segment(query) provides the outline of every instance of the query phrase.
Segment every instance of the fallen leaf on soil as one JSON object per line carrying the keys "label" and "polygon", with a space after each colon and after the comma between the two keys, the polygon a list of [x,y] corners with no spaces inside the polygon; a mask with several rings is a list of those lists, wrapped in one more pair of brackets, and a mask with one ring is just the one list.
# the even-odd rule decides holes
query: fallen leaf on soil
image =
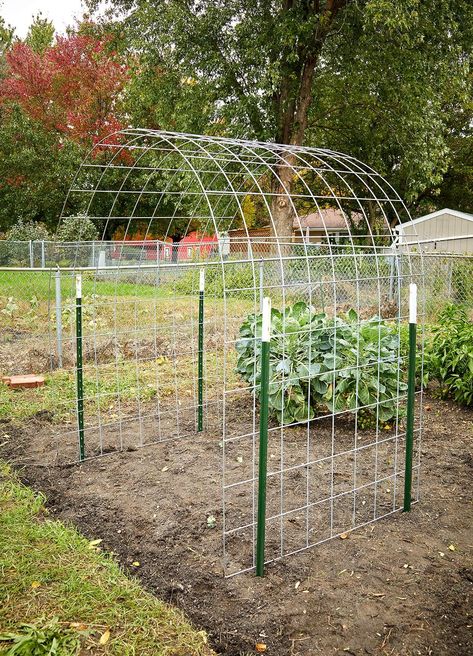
{"label": "fallen leaf on soil", "polygon": [[266,651],[267,647],[268,646],[264,643],[256,643],[256,647],[255,645],[256,650],[258,653],[262,653]]}
{"label": "fallen leaf on soil", "polygon": [[140,562],[138,561],[133,561],[132,565],[136,567],[139,567],[140,566]]}
{"label": "fallen leaf on soil", "polygon": [[338,537],[343,540],[348,538],[349,536],[349,534],[347,533],[343,533]]}
{"label": "fallen leaf on soil", "polygon": [[102,539],[97,539],[89,541],[89,545],[88,545],[90,549],[93,549],[102,542]]}
{"label": "fallen leaf on soil", "polygon": [[31,588],[35,589],[39,588],[41,584],[40,582],[35,580],[31,584]]}
{"label": "fallen leaf on soil", "polygon": [[168,471],[169,467],[168,469],[168,466],[164,466],[161,470],[161,472],[165,472]]}
{"label": "fallen leaf on soil", "polygon": [[451,544],[450,544],[448,548],[451,551],[456,551],[456,549],[455,545]]}
{"label": "fallen leaf on soil", "polygon": [[209,515],[207,518],[207,526],[210,528],[214,528],[216,525],[216,519],[213,515]]}
{"label": "fallen leaf on soil", "polygon": [[110,630],[107,629],[102,635],[100,638],[99,643],[100,645],[104,645],[109,641],[110,637]]}
{"label": "fallen leaf on soil", "polygon": [[295,583],[295,587],[296,591],[298,589],[300,585],[300,581],[298,581]]}
{"label": "fallen leaf on soil", "polygon": [[80,631],[84,631],[89,627],[86,624],[77,622],[70,622],[69,625],[70,628],[72,628],[76,629]]}

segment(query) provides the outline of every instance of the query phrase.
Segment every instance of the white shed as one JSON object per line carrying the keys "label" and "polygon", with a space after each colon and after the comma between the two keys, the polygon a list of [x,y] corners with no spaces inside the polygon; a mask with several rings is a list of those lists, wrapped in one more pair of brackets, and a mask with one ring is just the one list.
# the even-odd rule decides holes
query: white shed
{"label": "white shed", "polygon": [[451,253],[463,253],[473,255],[473,215],[446,208],[417,218],[408,224],[401,224],[393,228],[397,234],[395,242],[398,247],[402,249],[403,245],[410,244],[409,249],[421,249],[426,252]]}

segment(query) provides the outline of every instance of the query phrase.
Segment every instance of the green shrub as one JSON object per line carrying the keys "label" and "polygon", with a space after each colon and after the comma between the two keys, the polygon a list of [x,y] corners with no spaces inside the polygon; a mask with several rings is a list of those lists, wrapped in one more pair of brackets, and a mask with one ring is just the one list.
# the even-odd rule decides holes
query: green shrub
{"label": "green shrub", "polygon": [[425,351],[425,362],[426,378],[437,380],[440,384],[441,396],[445,397],[451,397],[458,403],[468,406],[473,406],[473,324],[462,307],[449,305],[439,315],[438,323],[431,328],[431,336]]}
{"label": "green shrub", "polygon": [[[205,283],[206,295],[217,298],[229,297],[237,299],[253,299],[256,293],[259,297],[259,288],[255,287],[255,279],[259,282],[259,274],[257,265],[255,265],[255,274],[253,274],[253,267],[248,263],[224,263],[223,273],[221,264],[205,265]],[[182,274],[178,270],[179,277],[166,284],[178,294],[188,295],[198,293],[200,272],[199,267],[193,267],[184,270]]]}
{"label": "green shrub", "polygon": [[58,228],[56,235],[57,241],[64,242],[96,241],[98,239],[99,235],[97,228],[90,218],[84,215],[77,215],[64,218]]}
{"label": "green shrub", "polygon": [[[351,309],[345,318],[330,318],[324,313],[318,313],[304,302],[299,302],[282,312],[273,308],[271,317],[272,329],[270,364],[269,405],[271,414],[284,424],[310,420],[320,411],[343,412],[358,412],[361,425],[376,421],[384,424],[394,419],[398,413],[398,397],[407,387],[400,375],[400,345],[398,331],[377,316],[361,322],[355,311]],[[236,345],[238,356],[237,371],[259,394],[260,372],[260,346],[262,314],[248,315],[241,327]]]}
{"label": "green shrub", "polygon": [[[50,237],[45,225],[39,222],[29,221],[24,221],[20,218],[15,225],[6,233],[6,242],[3,243],[0,253],[0,265],[13,266],[29,266],[30,262],[30,241],[35,242],[47,241]],[[38,245],[33,244],[33,255],[36,250],[36,259],[38,256]]]}
{"label": "green shrub", "polygon": [[20,218],[17,223],[7,232],[6,237],[8,241],[41,241],[50,239],[48,231],[45,225],[39,222],[29,221],[24,221]]}

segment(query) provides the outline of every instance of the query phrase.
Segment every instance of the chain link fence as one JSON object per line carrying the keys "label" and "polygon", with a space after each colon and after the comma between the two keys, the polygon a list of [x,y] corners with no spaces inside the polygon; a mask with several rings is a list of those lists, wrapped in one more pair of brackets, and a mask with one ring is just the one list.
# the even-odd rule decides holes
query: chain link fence
{"label": "chain link fence", "polygon": [[[198,278],[202,263],[199,259],[176,262],[164,260],[153,263],[147,258],[144,247],[128,246],[132,254],[128,260],[121,257],[119,267],[113,256],[114,250],[125,246],[112,243],[60,244],[49,242],[0,242],[2,261],[0,268],[0,369],[2,374],[50,371],[67,365],[70,359],[67,351],[73,351],[74,279],[76,269],[84,270],[84,308],[94,336],[96,350],[111,348],[119,358],[114,336],[118,329],[123,344],[132,339],[138,314],[142,331],[155,332],[159,320],[155,310],[171,302],[186,307],[186,300],[198,294]],[[404,306],[408,282],[419,282],[421,313],[426,324],[434,323],[440,311],[449,303],[461,305],[473,314],[473,256],[427,254],[407,257],[387,250],[383,257],[363,250],[354,256],[349,250],[340,248],[336,254],[330,246],[313,248],[309,259],[303,253],[304,248],[297,244],[283,259],[267,254],[259,260],[247,257],[246,247],[224,260],[210,252],[206,260],[206,279],[213,298],[230,305],[235,303],[235,332],[247,313],[259,311],[263,295],[272,295],[274,307],[281,307],[301,299],[330,314],[339,314],[354,308],[362,318],[378,315],[388,319],[396,316],[397,308]]]}

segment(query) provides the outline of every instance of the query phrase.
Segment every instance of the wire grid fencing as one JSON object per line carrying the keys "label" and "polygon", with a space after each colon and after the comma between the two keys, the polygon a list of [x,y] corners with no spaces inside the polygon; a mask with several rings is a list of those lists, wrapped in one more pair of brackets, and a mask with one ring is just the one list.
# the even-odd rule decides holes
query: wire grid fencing
{"label": "wire grid fencing", "polygon": [[198,241],[182,244],[151,239],[137,240],[123,241],[96,241],[62,242],[42,240],[19,241],[7,240],[0,240],[0,267],[44,268],[57,267],[63,268],[80,267],[104,268],[116,266],[144,264],[173,263],[184,260],[193,261],[203,259],[208,260],[217,258],[222,247],[216,242],[204,251]]}
{"label": "wire grid fencing", "polygon": [[[355,334],[355,361],[337,360],[337,325],[332,328],[334,358],[321,382],[315,373],[321,355],[313,346],[329,330],[325,323],[310,322],[308,327],[289,328],[291,317],[274,327],[273,341],[281,346],[272,364],[282,369],[276,383],[288,398],[304,388],[301,414],[289,418],[283,401],[276,401],[269,429],[268,479],[267,560],[283,557],[395,512],[401,507],[404,475],[405,405],[402,371],[406,369],[406,351],[402,351],[403,327],[407,322],[407,284],[412,281],[419,283],[421,321],[428,323],[446,302],[460,302],[473,309],[472,277],[473,257],[424,256],[424,276],[416,275],[417,262],[405,263],[403,256],[378,258],[362,251],[357,258],[341,253],[338,258],[314,257],[309,263],[297,255],[288,257],[282,270],[278,260],[209,262],[206,266],[204,337],[204,430],[214,436],[223,459],[222,482],[224,563],[227,575],[254,568],[257,484],[259,400],[258,376],[248,380],[238,370],[240,328],[248,315],[259,315],[262,296],[271,296],[274,309],[290,308],[301,302],[313,308],[314,313],[339,318],[353,309],[357,315],[350,325],[350,334]],[[86,458],[179,438],[197,440],[198,390],[198,282],[201,264],[188,263],[177,267],[170,264],[83,271],[83,325],[85,432]],[[46,388],[35,391],[38,413],[49,414],[48,438],[37,442],[35,458],[43,463],[78,461],[76,368],[75,271],[60,270],[30,271],[1,270],[2,373],[48,373]],[[368,378],[376,393],[364,403],[358,390],[352,408],[325,405],[311,388],[322,384],[322,393],[339,386],[344,377],[355,379],[355,387]],[[396,346],[383,355],[379,338],[374,340],[375,358],[360,362],[359,333],[368,329],[373,316],[382,316],[390,326]],[[387,422],[379,422],[384,369],[394,359],[398,373],[390,395],[397,408]],[[417,500],[420,442],[415,440],[414,491]],[[415,436],[421,432],[421,392],[417,395]],[[292,341],[310,344],[294,356]],[[308,369],[294,381],[295,365]],[[346,326],[338,326],[343,341]],[[255,333],[254,353],[259,343]]]}
{"label": "wire grid fencing", "polygon": [[[248,317],[259,315],[263,296],[271,297],[274,311],[301,306],[311,320],[297,323],[286,312],[273,328],[275,350],[273,387],[283,390],[281,398],[273,401],[269,439],[267,558],[272,560],[303,549],[400,509],[403,475],[405,390],[401,373],[405,366],[406,352],[402,350],[402,330],[406,320],[406,285],[415,280],[423,290],[423,279],[398,259],[394,286],[391,255],[380,268],[378,256],[361,251],[356,257],[342,252],[336,258],[318,254],[308,261],[295,250],[282,264],[277,258],[206,263],[205,272],[203,411],[205,432],[215,436],[216,450],[222,453],[222,524],[225,572],[234,574],[254,568],[259,419],[258,334],[250,335],[250,375],[241,372],[242,325]],[[85,427],[83,436],[87,458],[178,438],[198,439],[198,299],[201,262],[176,265],[159,264],[83,270],[82,335]],[[76,270],[9,270],[2,270],[3,373],[49,373],[46,387],[34,391],[40,413],[48,415],[47,437],[37,441],[35,458],[44,463],[75,462],[79,454],[77,421],[75,285]],[[394,411],[383,416],[384,367],[391,378],[390,403]],[[352,384],[351,408],[334,393],[346,378]],[[370,358],[360,348],[363,331],[371,334]],[[414,480],[417,499],[420,446],[416,443]],[[385,350],[380,335],[388,323],[391,347]],[[328,339],[330,362],[316,345]],[[355,357],[347,360],[345,341],[351,339]],[[421,405],[417,404],[416,435],[421,433]],[[361,387],[367,380],[374,395],[365,398]],[[352,310],[357,314],[345,323],[340,319]],[[289,400],[302,395],[294,411]],[[374,317],[384,317],[383,327],[378,326]],[[344,350],[337,360],[337,346]],[[422,317],[427,304],[422,298]]]}
{"label": "wire grid fencing", "polygon": [[[50,259],[54,248],[42,243],[39,266],[36,253],[18,269],[5,271],[3,320],[6,346],[0,356],[10,370],[49,371],[46,385],[17,398],[8,411],[20,420],[37,409],[45,420],[37,432],[30,456],[45,462],[74,461],[181,437],[193,458],[210,460],[221,473],[220,499],[224,573],[231,576],[255,567],[257,470],[259,462],[261,304],[264,296],[272,300],[269,396],[269,445],[267,481],[267,562],[296,552],[400,510],[404,471],[407,287],[418,283],[421,324],[426,322],[426,291],[439,293],[426,285],[424,254],[391,250],[390,216],[402,221],[409,218],[405,205],[386,181],[356,159],[329,151],[141,130],[127,130],[98,145],[80,167],[66,200],[63,215],[85,215],[109,235],[119,226],[124,236],[118,246],[79,245]],[[314,211],[323,230],[323,243],[300,242],[278,231],[276,202],[290,211],[300,229],[304,212]],[[267,218],[275,235],[265,243],[250,240],[244,201]],[[414,498],[418,499],[423,390],[419,388],[414,425]],[[233,250],[219,239],[239,221],[248,239]],[[182,233],[187,240],[199,225],[197,249],[162,251]],[[331,238],[327,225],[331,212],[344,222],[346,233],[343,244]],[[79,271],[82,277],[81,337],[73,284]],[[165,228],[155,250],[144,244],[156,226]],[[215,480],[196,480],[196,494],[211,494]],[[202,412],[204,434],[214,442],[206,451],[199,437],[199,419]],[[130,244],[137,225],[143,227],[144,243]],[[293,182],[290,193],[283,182],[289,174]],[[202,292],[200,282],[202,268],[206,277]]]}

